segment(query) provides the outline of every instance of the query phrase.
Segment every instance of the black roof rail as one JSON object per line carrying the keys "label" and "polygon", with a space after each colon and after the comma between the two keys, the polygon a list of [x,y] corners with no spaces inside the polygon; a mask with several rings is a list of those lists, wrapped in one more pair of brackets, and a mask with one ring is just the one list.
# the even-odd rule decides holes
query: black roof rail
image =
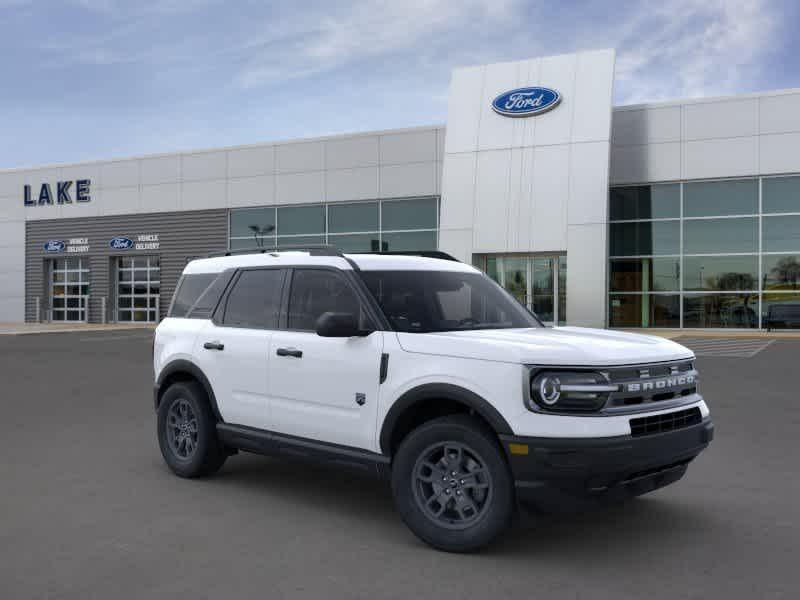
{"label": "black roof rail", "polygon": [[365,254],[384,255],[417,256],[451,261],[456,262],[462,262],[446,252],[435,250],[427,250],[425,251],[384,251],[380,252],[374,251]]}
{"label": "black roof rail", "polygon": [[286,245],[279,248],[256,248],[233,250],[213,253],[209,253],[206,257],[209,258],[253,254],[268,254],[286,251],[308,251],[311,256],[334,256],[343,257],[343,254],[339,248],[333,245],[323,244],[305,244],[303,245]]}

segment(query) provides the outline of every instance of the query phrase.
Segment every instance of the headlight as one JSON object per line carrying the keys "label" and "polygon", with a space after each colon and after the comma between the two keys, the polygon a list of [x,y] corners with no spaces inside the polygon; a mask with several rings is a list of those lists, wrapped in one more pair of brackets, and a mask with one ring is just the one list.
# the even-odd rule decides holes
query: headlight
{"label": "headlight", "polygon": [[603,374],[596,372],[545,371],[537,373],[531,380],[530,387],[530,398],[536,403],[527,407],[532,410],[544,410],[557,412],[566,411],[576,412],[581,411],[596,411],[604,406],[610,393],[618,390],[618,385],[610,384]]}

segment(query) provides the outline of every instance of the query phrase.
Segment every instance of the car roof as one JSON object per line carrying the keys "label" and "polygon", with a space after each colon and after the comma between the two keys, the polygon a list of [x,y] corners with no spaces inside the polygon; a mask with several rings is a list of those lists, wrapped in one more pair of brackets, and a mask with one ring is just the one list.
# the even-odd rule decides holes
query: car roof
{"label": "car roof", "polygon": [[479,272],[474,268],[458,261],[410,255],[374,254],[319,255],[308,251],[278,251],[273,252],[232,255],[192,260],[185,267],[184,274],[207,273],[217,273],[233,268],[240,268],[264,266],[329,266],[344,270],[353,270],[350,260],[363,271],[378,270],[419,270],[469,272]]}

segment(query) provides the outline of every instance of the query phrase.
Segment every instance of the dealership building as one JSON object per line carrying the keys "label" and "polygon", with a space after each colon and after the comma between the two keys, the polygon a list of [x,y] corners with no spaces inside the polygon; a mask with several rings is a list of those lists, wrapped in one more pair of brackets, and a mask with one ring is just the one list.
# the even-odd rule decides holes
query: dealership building
{"label": "dealership building", "polygon": [[213,252],[328,243],[348,252],[441,250],[480,267],[548,323],[635,328],[779,328],[800,302],[800,89],[632,106],[612,106],[615,51],[601,50],[458,69],[451,76],[446,124],[92,162],[0,171],[0,322],[39,321],[152,322],[163,316],[186,260]]}

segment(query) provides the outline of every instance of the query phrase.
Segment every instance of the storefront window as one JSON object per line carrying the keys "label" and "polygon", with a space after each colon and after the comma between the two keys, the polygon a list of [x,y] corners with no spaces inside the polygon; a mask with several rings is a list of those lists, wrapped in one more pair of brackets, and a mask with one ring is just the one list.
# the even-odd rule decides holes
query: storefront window
{"label": "storefront window", "polygon": [[684,183],[684,217],[697,217],[754,214],[758,212],[758,179],[742,179],[734,180]]}
{"label": "storefront window", "polygon": [[800,177],[775,177],[762,179],[762,207],[763,213],[800,213]]}
{"label": "storefront window", "polygon": [[688,290],[743,291],[745,290],[758,290],[758,262],[757,255],[749,255],[745,256],[722,256],[684,257],[684,266],[683,289]]}
{"label": "storefront window", "polygon": [[800,320],[800,293],[796,292],[768,292],[763,295],[762,306],[762,327],[770,329],[775,329],[798,328]]}
{"label": "storefront window", "polygon": [[610,195],[610,220],[614,221],[623,220],[635,220],[669,218],[676,218],[680,216],[680,184],[662,184],[658,185],[635,186],[620,188],[612,188]]}
{"label": "storefront window", "polygon": [[311,206],[301,206],[279,207],[277,212],[278,224],[278,235],[283,236],[288,235],[321,234],[325,233],[325,205],[313,205]]}
{"label": "storefront window", "polygon": [[420,198],[409,200],[383,201],[381,207],[381,225],[383,231],[425,229],[437,229],[438,217],[438,204],[436,198]]}
{"label": "storefront window", "polygon": [[762,289],[767,290],[800,291],[800,254],[793,254],[791,255],[764,255],[762,259]]}
{"label": "storefront window", "polygon": [[408,251],[437,250],[437,235],[436,231],[424,231],[422,232],[404,232],[382,233],[382,251]]}
{"label": "storefront window", "polygon": [[679,275],[680,263],[679,258],[646,258],[644,259],[612,259],[610,266],[610,290],[619,292],[628,291],[680,291]]}
{"label": "storefront window", "polygon": [[610,228],[610,256],[638,256],[680,254],[680,221],[674,220],[672,221],[658,221],[635,223],[611,223]]}
{"label": "storefront window", "polygon": [[370,202],[368,203],[336,204],[332,204],[328,206],[328,229],[330,233],[369,232],[378,231],[379,215],[379,206],[377,202]]}
{"label": "storefront window", "polygon": [[736,253],[749,253],[758,251],[757,218],[730,218],[728,219],[712,219],[686,220],[683,224],[684,231],[683,250],[685,254],[713,254]]}
{"label": "storefront window", "polygon": [[795,252],[800,251],[800,216],[793,216],[785,215],[783,216],[764,216],[762,222],[762,247],[764,252]]}
{"label": "storefront window", "polygon": [[680,324],[680,295],[642,294],[611,294],[609,304],[609,323],[611,327],[628,327],[632,328],[649,327],[678,328]]}
{"label": "storefront window", "polygon": [[758,293],[752,294],[688,294],[684,295],[683,318],[683,327],[694,328],[758,328]]}

